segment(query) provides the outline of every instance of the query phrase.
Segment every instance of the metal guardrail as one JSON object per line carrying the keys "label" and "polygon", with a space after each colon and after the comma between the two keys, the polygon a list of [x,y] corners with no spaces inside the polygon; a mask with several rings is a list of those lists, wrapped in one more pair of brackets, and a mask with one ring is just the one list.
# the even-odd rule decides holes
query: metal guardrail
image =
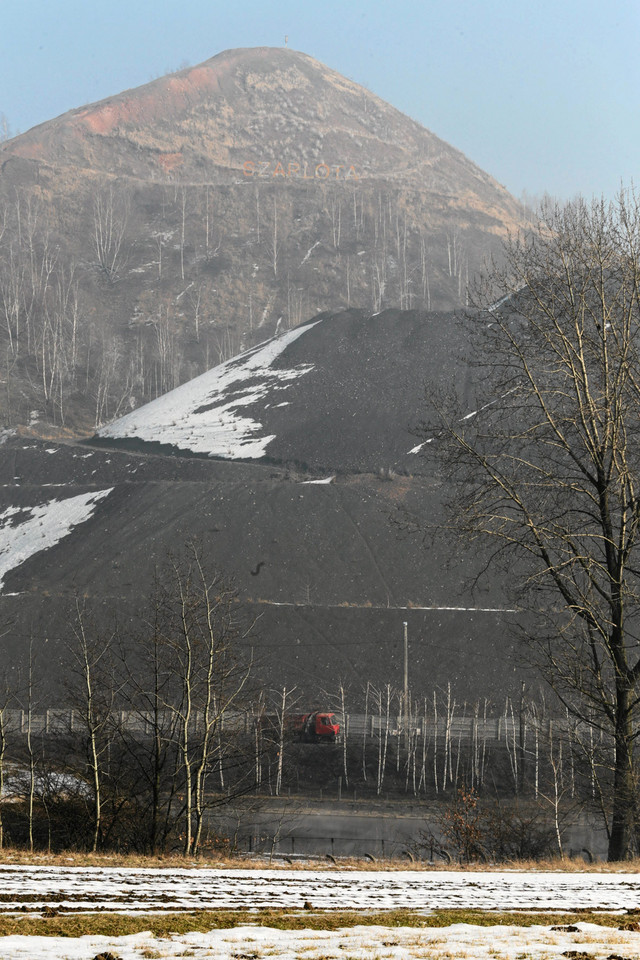
{"label": "metal guardrail", "polygon": [[237,837],[238,846],[242,852],[250,853],[271,854],[278,857],[311,855],[332,857],[354,855],[381,859],[402,856],[411,844],[410,840],[404,839],[313,836],[297,836],[293,834],[277,838],[270,836],[248,834]]}
{"label": "metal guardrail", "polygon": [[[541,739],[566,739],[589,731],[589,725],[565,718],[503,717],[484,718],[468,717],[428,719],[408,724],[409,735],[421,739],[425,737],[431,741],[501,741],[520,742],[521,734],[538,734]],[[52,709],[29,713],[23,710],[9,709],[4,711],[5,730],[9,733],[40,735],[45,734],[58,735],[80,733],[87,728],[81,711],[67,708]],[[402,716],[384,717],[349,713],[340,724],[350,738],[361,738],[366,735],[373,738],[401,736],[405,733]],[[156,722],[152,714],[136,711],[114,711],[109,721],[112,726],[118,727],[124,732],[143,737],[153,735]],[[226,731],[247,734],[252,733],[259,718],[248,712],[225,712],[222,723]],[[159,717],[160,727],[168,731],[176,720],[176,714],[166,710]],[[202,711],[194,711],[191,726],[195,732],[203,729],[204,721]]]}

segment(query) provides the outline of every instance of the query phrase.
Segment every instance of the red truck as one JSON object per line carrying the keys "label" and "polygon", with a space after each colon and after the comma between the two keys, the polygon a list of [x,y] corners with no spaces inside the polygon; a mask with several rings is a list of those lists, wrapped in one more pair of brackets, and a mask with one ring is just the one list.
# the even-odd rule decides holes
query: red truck
{"label": "red truck", "polygon": [[327,742],[334,743],[339,739],[340,726],[334,713],[323,711],[318,711],[293,717],[293,729],[301,741],[311,743]]}

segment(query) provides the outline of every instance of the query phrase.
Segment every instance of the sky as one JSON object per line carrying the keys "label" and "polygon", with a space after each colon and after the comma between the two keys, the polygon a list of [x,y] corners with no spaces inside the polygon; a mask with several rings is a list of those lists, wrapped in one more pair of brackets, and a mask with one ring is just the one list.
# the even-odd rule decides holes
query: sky
{"label": "sky", "polygon": [[234,47],[284,45],[306,53],[366,87],[456,147],[518,197],[525,193],[535,198],[547,192],[558,199],[612,195],[635,179],[640,147],[638,108],[640,85],[640,3],[636,0],[412,0],[325,0],[321,3],[304,0],[225,0],[108,0],[0,0],[0,110],[15,134],[64,112],[109,96]]}

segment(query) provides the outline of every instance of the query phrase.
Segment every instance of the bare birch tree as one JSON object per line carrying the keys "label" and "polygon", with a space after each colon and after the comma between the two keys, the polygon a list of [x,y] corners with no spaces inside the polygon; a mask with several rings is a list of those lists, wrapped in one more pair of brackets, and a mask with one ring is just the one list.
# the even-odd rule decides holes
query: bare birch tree
{"label": "bare birch tree", "polygon": [[[213,771],[220,770],[226,753],[237,755],[236,746],[222,739],[221,728],[226,714],[240,707],[240,700],[250,673],[250,660],[240,655],[239,644],[247,632],[241,625],[235,611],[236,592],[222,574],[205,562],[202,546],[194,540],[185,545],[183,552],[171,558],[157,580],[154,601],[154,632],[158,634],[174,678],[174,688],[165,705],[175,715],[175,741],[183,794],[184,854],[196,854],[201,843],[204,819],[209,803],[207,795],[208,778]],[[246,767],[253,772],[251,757]]]}
{"label": "bare birch tree", "polygon": [[275,715],[277,723],[277,750],[275,796],[279,796],[282,788],[283,773],[284,750],[290,733],[289,716],[292,706],[292,698],[296,688],[288,689],[284,685],[281,691],[274,691],[275,706]]}
{"label": "bare birch tree", "polygon": [[11,690],[4,688],[1,693],[2,697],[0,701],[0,850],[2,850],[4,845],[4,825],[2,811],[5,775],[5,758],[8,734],[8,706],[11,701],[12,695]]}
{"label": "bare birch tree", "polygon": [[70,642],[70,650],[72,657],[72,672],[75,683],[74,698],[84,735],[87,768],[93,799],[93,816],[91,850],[95,852],[100,845],[103,825],[104,782],[107,776],[106,766],[111,739],[114,702],[115,693],[111,660],[111,640],[98,635],[95,630],[87,629],[85,607],[77,598],[71,623],[73,638]]}
{"label": "bare birch tree", "polygon": [[635,745],[639,705],[640,653],[640,203],[634,193],[623,190],[613,202],[576,200],[561,208],[548,206],[528,234],[511,238],[505,246],[503,263],[489,270],[475,297],[480,312],[461,321],[475,325],[478,395],[473,414],[459,404],[433,399],[425,434],[434,438],[451,490],[449,521],[471,542],[488,545],[490,571],[501,564],[522,608],[530,613],[525,638],[557,695],[574,716],[606,732],[615,746],[610,796],[611,820],[608,854],[610,861],[630,858],[638,849],[638,772]]}

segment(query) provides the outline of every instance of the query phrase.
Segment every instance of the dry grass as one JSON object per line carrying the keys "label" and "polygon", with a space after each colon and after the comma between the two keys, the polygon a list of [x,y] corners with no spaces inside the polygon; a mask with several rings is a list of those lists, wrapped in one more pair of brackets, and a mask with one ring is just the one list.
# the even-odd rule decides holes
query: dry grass
{"label": "dry grass", "polygon": [[626,924],[639,921],[640,913],[621,916],[588,911],[566,914],[539,912],[506,913],[472,910],[452,910],[423,914],[412,911],[314,911],[268,910],[247,911],[225,910],[133,915],[88,913],[39,917],[0,916],[0,937],[12,935],[79,937],[85,935],[114,937],[149,931],[157,937],[250,925],[287,930],[332,930],[363,925],[375,925],[387,927],[444,928],[460,923],[482,926],[520,926],[573,924],[578,921],[596,923],[607,927],[624,929]]}
{"label": "dry grass", "polygon": [[200,858],[187,858],[177,854],[157,855],[97,853],[70,851],[54,854],[29,852],[21,849],[7,848],[0,850],[0,865],[26,865],[73,866],[200,869],[204,868],[239,869],[324,870],[398,871],[402,870],[427,871],[487,872],[492,871],[588,873],[640,873],[640,859],[613,863],[600,862],[589,863],[582,859],[557,859],[503,862],[486,864],[471,864],[412,862],[406,858],[378,860],[351,858],[338,858],[336,863],[321,857],[291,862],[276,860],[270,863],[269,858],[256,856],[251,858],[220,855],[207,855]]}

